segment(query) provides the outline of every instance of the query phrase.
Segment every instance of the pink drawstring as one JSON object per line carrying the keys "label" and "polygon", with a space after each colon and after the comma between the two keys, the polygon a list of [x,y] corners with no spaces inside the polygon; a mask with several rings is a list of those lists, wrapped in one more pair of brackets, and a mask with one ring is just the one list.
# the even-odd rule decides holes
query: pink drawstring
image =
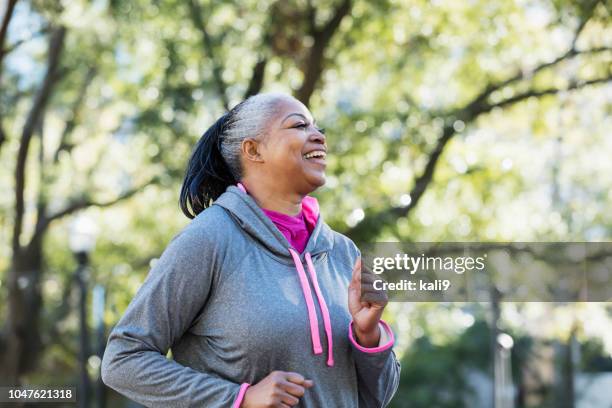
{"label": "pink drawstring", "polygon": [[[292,248],[288,248],[295,263],[308,311],[312,343],[314,354],[322,354],[322,349],[318,325],[318,321],[315,309],[314,302],[308,279],[298,253]],[[332,329],[330,315],[326,303],[319,286],[316,273],[310,253],[306,252],[305,256],[308,269],[321,310],[326,334],[328,341],[328,355],[327,366],[334,366],[333,353]],[[242,183],[237,183],[237,187],[243,192],[248,194],[245,187]]]}
{"label": "pink drawstring", "polygon": [[324,298],[319,287],[317,278],[316,271],[313,264],[310,253],[306,252],[305,256],[310,275],[313,282],[314,287],[319,303],[321,309],[326,333],[328,341],[328,355],[327,366],[334,366],[333,354],[333,350],[332,329],[329,311]]}
{"label": "pink drawstring", "polygon": [[322,347],[320,341],[317,316],[315,310],[313,298],[306,274],[298,254],[293,248],[288,248],[293,258],[299,277],[303,293],[306,301],[310,324],[312,342],[314,354],[322,354]]}

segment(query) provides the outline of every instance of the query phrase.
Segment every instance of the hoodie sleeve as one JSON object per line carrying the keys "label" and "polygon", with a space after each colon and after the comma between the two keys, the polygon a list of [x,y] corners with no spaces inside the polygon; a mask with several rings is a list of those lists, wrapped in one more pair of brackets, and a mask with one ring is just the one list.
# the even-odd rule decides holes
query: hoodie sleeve
{"label": "hoodie sleeve", "polygon": [[110,334],[103,358],[101,376],[105,384],[134,401],[149,407],[220,407],[239,406],[247,384],[239,384],[205,372],[200,372],[166,358],[167,352],[189,327],[204,305],[212,286],[215,263],[219,262],[214,244],[208,243],[201,232],[185,229],[175,236],[149,273],[145,281]]}
{"label": "hoodie sleeve", "polygon": [[[382,320],[378,321],[381,332],[381,339],[377,347],[369,348],[361,346],[357,341],[353,329],[353,323],[351,319],[348,332],[358,378],[359,400],[359,408],[379,408],[387,406],[398,389],[399,383],[401,366],[392,348],[395,342],[394,336],[390,326]],[[352,256],[351,265],[353,265],[358,256],[362,255],[358,247],[349,239]]]}
{"label": "hoodie sleeve", "polygon": [[385,407],[389,404],[399,385],[400,369],[400,364],[392,348],[394,341],[393,332],[387,323],[381,320],[378,325],[385,333],[384,337],[381,331],[381,338],[387,340],[385,344],[380,344],[376,347],[368,348],[359,345],[354,334],[352,320],[349,326],[349,336],[358,377],[359,399],[359,408],[380,408]]}

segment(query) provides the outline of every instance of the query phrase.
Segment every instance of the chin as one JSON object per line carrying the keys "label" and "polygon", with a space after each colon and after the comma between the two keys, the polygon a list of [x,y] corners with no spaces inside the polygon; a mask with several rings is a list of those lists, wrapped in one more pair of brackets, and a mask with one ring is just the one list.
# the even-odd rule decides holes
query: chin
{"label": "chin", "polygon": [[305,178],[306,184],[308,188],[309,192],[307,194],[312,192],[321,187],[326,183],[326,179],[325,174],[322,174],[318,175],[307,175]]}
{"label": "chin", "polygon": [[318,188],[324,186],[326,182],[326,178],[324,174],[323,176],[318,179],[317,189]]}

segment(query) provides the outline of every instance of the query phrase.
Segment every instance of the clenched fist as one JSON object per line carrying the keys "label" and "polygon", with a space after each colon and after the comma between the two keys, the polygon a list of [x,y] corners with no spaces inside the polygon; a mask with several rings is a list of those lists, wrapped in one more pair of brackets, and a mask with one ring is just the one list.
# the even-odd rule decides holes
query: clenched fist
{"label": "clenched fist", "polygon": [[362,265],[361,258],[358,258],[354,266],[352,278],[348,290],[348,307],[354,323],[354,331],[358,341],[363,347],[373,347],[378,344],[380,337],[380,330],[378,325],[384,309],[388,302],[387,291],[374,289],[374,281],[381,278],[373,274],[366,265]]}
{"label": "clenched fist", "polygon": [[299,403],[299,399],[304,395],[306,389],[313,387],[313,381],[305,379],[302,375],[294,372],[274,371],[256,384],[249,387],[246,392],[240,408],[283,408],[295,406]]}

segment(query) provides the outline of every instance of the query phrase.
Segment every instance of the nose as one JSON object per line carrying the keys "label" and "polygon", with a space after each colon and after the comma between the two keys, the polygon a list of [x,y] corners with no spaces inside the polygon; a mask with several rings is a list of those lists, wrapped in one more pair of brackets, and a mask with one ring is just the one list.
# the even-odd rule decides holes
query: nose
{"label": "nose", "polygon": [[326,138],[324,134],[319,131],[315,129],[315,130],[310,136],[310,141],[313,142],[322,144],[326,146]]}

